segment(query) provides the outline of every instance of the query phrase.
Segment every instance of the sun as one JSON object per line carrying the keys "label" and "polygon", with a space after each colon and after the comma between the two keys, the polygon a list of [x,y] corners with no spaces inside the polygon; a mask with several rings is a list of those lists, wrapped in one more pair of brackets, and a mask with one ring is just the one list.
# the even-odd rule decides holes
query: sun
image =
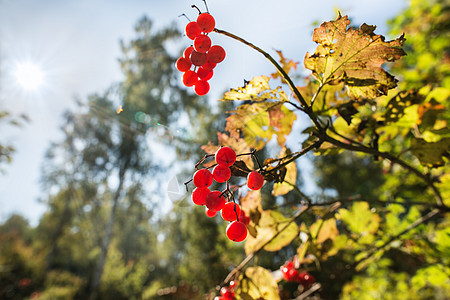
{"label": "sun", "polygon": [[41,69],[38,65],[30,62],[25,62],[17,65],[14,73],[17,83],[25,90],[31,91],[36,90],[43,85],[44,81],[44,74]]}

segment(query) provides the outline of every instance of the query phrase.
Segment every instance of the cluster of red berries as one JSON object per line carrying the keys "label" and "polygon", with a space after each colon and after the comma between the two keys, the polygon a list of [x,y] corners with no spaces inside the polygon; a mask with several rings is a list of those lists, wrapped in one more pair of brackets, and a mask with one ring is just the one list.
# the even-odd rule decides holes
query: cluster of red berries
{"label": "cluster of red berries", "polygon": [[[230,167],[235,163],[237,155],[234,150],[228,147],[221,147],[214,155],[217,165],[213,168],[212,173],[207,167],[196,171],[193,176],[193,182],[196,187],[192,193],[192,200],[196,205],[206,205],[206,215],[213,218],[220,211],[223,219],[232,223],[227,226],[226,233],[228,238],[236,242],[241,242],[247,237],[247,226],[249,223],[249,219],[241,209],[239,204],[235,203],[234,198],[231,192],[228,188],[224,191],[215,190],[211,191],[209,188],[213,182],[224,183],[228,181],[231,177],[231,171]],[[253,171],[248,174],[247,181],[247,186],[253,190],[257,190],[261,188],[264,182],[264,177],[259,172]]]}
{"label": "cluster of red berries", "polygon": [[210,88],[208,81],[213,75],[213,70],[217,64],[223,61],[226,55],[224,49],[218,45],[213,45],[208,34],[214,30],[215,24],[215,20],[213,16],[207,12],[199,15],[196,21],[189,22],[185,29],[186,36],[193,41],[193,45],[185,49],[183,56],[178,59],[176,63],[176,66],[179,71],[184,73],[182,79],[184,85],[188,87],[193,86],[196,94],[201,96],[207,94]]}
{"label": "cluster of red berries", "polygon": [[307,272],[305,271],[301,271],[295,268],[295,263],[294,265],[293,261],[287,261],[282,267],[281,265],[281,270],[283,275],[283,279],[290,282],[296,282],[302,285],[306,288],[310,287],[314,282],[315,284],[315,278]]}
{"label": "cluster of red berries", "polygon": [[221,296],[217,296],[213,299],[216,300],[234,300],[235,298],[235,294],[234,289],[235,291],[236,284],[234,281],[230,281],[229,286],[230,287],[222,287],[220,291]]}

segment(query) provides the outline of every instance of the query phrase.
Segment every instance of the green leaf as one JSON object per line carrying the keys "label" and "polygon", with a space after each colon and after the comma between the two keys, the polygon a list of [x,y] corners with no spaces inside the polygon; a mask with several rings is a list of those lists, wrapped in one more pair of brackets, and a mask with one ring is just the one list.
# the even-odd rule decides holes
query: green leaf
{"label": "green leaf", "polygon": [[223,101],[248,100],[256,102],[260,102],[270,100],[277,100],[281,102],[288,101],[288,98],[285,92],[279,86],[274,90],[270,88],[269,83],[270,77],[266,76],[257,76],[243,86],[236,89],[232,89],[224,94]]}
{"label": "green leaf", "polygon": [[443,166],[445,162],[442,157],[450,157],[450,138],[446,138],[436,142],[426,142],[424,139],[414,138],[411,141],[411,150],[412,154],[416,156],[419,160],[422,165],[430,167],[436,167]]}
{"label": "green leaf", "polygon": [[235,296],[237,300],[243,299],[244,300],[263,300],[267,299],[274,300],[279,300],[280,298],[278,290],[278,286],[276,281],[272,275],[271,272],[264,268],[260,267],[250,267],[246,269],[244,274],[240,276],[240,283],[236,291],[236,295]]}
{"label": "green leaf", "polygon": [[347,16],[340,16],[334,21],[326,22],[322,23],[320,27],[314,30],[313,41],[319,44],[314,54],[307,53],[305,59],[305,67],[313,71],[313,75],[323,84],[330,83],[335,84],[340,82],[344,82],[348,88],[349,95],[357,99],[367,98],[373,99],[381,95],[387,94],[388,90],[396,87],[397,83],[396,79],[382,68],[382,64],[388,61],[392,62],[407,54],[400,48],[405,40],[402,36],[393,41],[385,42],[383,36],[374,34],[375,26],[371,26],[366,24],[362,24],[359,29],[347,28],[350,23]]}
{"label": "green leaf", "polygon": [[[290,244],[293,239],[297,237],[299,229],[295,222],[293,222],[288,225],[290,219],[285,218],[282,214],[276,211],[266,210],[262,212],[257,229],[257,234],[256,238],[249,236],[245,244],[245,250],[247,254],[249,254],[259,249],[270,240],[271,240],[268,244],[264,246],[264,250],[269,251],[277,251]],[[277,234],[276,238],[272,238]],[[281,230],[283,231],[279,234],[278,234]]]}
{"label": "green leaf", "polygon": [[342,220],[349,228],[353,232],[361,235],[372,234],[376,232],[378,228],[381,219],[379,215],[370,211],[369,203],[361,201],[353,203],[351,210],[341,209],[338,211],[340,216]]}

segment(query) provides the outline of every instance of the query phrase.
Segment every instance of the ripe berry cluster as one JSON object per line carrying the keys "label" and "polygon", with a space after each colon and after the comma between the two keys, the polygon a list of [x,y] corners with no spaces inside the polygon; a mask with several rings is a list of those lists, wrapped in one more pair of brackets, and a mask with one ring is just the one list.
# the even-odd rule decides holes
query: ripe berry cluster
{"label": "ripe berry cluster", "polygon": [[217,296],[213,299],[216,300],[234,300],[235,298],[235,292],[234,292],[236,285],[234,281],[232,281],[229,283],[229,287],[222,287],[220,291],[221,296]]}
{"label": "ripe berry cluster", "polygon": [[[192,201],[197,205],[206,205],[206,215],[213,218],[219,211],[224,220],[231,222],[227,227],[226,232],[228,238],[233,241],[240,242],[244,240],[247,236],[247,226],[249,223],[249,219],[241,209],[239,205],[235,202],[233,194],[229,188],[228,182],[231,177],[231,171],[230,167],[235,163],[237,155],[234,150],[228,147],[221,147],[214,155],[217,165],[213,168],[212,172],[207,168],[199,169],[194,173],[192,181],[196,187],[192,193]],[[251,189],[256,190],[261,188],[264,182],[264,176],[255,171],[248,173],[247,182],[247,186]],[[212,191],[208,188],[212,185],[213,181],[220,183],[227,183],[227,187],[224,191],[214,190]]]}
{"label": "ripe berry cluster", "polygon": [[281,265],[281,270],[283,275],[283,279],[290,282],[296,282],[302,285],[303,285],[304,288],[308,288],[310,286],[314,283],[315,283],[315,278],[311,275],[305,271],[301,271],[295,268],[293,261],[287,261],[282,267]]}
{"label": "ripe berry cluster", "polygon": [[218,45],[213,45],[208,34],[214,30],[215,24],[215,20],[213,16],[207,12],[199,14],[199,15],[196,21],[192,21],[187,24],[185,30],[186,36],[193,41],[193,45],[185,49],[183,56],[178,59],[176,63],[176,66],[179,71],[184,73],[182,79],[184,85],[188,87],[193,86],[196,94],[201,96],[207,94],[210,88],[208,81],[213,75],[213,70],[217,64],[223,61],[226,55],[224,49]]}

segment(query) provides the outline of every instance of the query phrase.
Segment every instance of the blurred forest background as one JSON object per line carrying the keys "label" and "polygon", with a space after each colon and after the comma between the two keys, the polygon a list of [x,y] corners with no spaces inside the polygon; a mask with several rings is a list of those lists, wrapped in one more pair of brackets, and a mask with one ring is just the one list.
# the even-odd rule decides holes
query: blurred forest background
{"label": "blurred forest background", "polygon": [[[172,207],[161,207],[161,199],[167,191],[168,167],[176,164],[181,172],[176,176],[181,181],[190,178],[195,163],[205,154],[199,148],[211,141],[217,144],[217,132],[223,130],[226,112],[232,109],[232,103],[222,102],[212,105],[181,86],[174,64],[178,56],[171,56],[167,48],[183,38],[182,33],[172,26],[155,32],[150,19],[144,17],[136,23],[134,39],[123,42],[120,63],[126,80],[79,101],[78,109],[66,112],[61,130],[65,138],[49,145],[42,171],[41,181],[46,197],[41,199],[49,208],[34,228],[21,215],[11,215],[0,227],[0,299],[199,299],[216,292],[215,288],[244,257],[243,245],[230,242],[224,234],[226,224],[215,218],[205,218],[203,209],[192,205],[189,195],[175,189],[181,187],[173,177],[174,186]],[[450,88],[450,6],[444,1],[411,1],[410,6],[388,23],[393,36],[404,32],[407,40],[405,48],[408,55],[393,65],[391,72],[397,76],[403,89],[419,88],[428,85]],[[392,263],[370,266],[368,272],[358,272],[333,265],[333,259],[322,266],[322,270],[336,270],[332,274],[313,273],[322,285],[322,299],[334,299],[351,295],[351,284],[359,286],[361,294],[367,294],[376,286],[382,286],[387,295],[402,295],[406,288],[394,282],[405,282],[407,288],[417,270],[433,256],[439,264],[447,265],[446,269],[423,275],[428,288],[417,294],[422,299],[440,298],[450,291],[447,277],[450,248],[436,249],[430,248],[427,252],[408,256],[393,250],[386,255]],[[345,152],[336,156],[310,157],[314,164],[314,173],[302,176],[313,176],[318,186],[316,196],[333,194],[342,197],[363,194],[375,197],[383,193],[395,179],[384,173],[376,161]],[[295,246],[288,247],[274,253],[261,253],[257,263],[275,271],[295,253]],[[14,159],[14,147],[0,142],[0,169],[7,169],[9,160]],[[11,122],[19,124],[26,121],[2,111],[0,115],[0,128]],[[263,193],[263,204],[267,208],[281,203],[269,193]],[[289,193],[282,199],[283,204],[299,202],[295,194]],[[161,162],[154,153],[165,153],[172,160]],[[187,123],[197,132],[177,132]],[[411,284],[422,285],[420,277]],[[441,238],[450,239],[449,232]]]}

